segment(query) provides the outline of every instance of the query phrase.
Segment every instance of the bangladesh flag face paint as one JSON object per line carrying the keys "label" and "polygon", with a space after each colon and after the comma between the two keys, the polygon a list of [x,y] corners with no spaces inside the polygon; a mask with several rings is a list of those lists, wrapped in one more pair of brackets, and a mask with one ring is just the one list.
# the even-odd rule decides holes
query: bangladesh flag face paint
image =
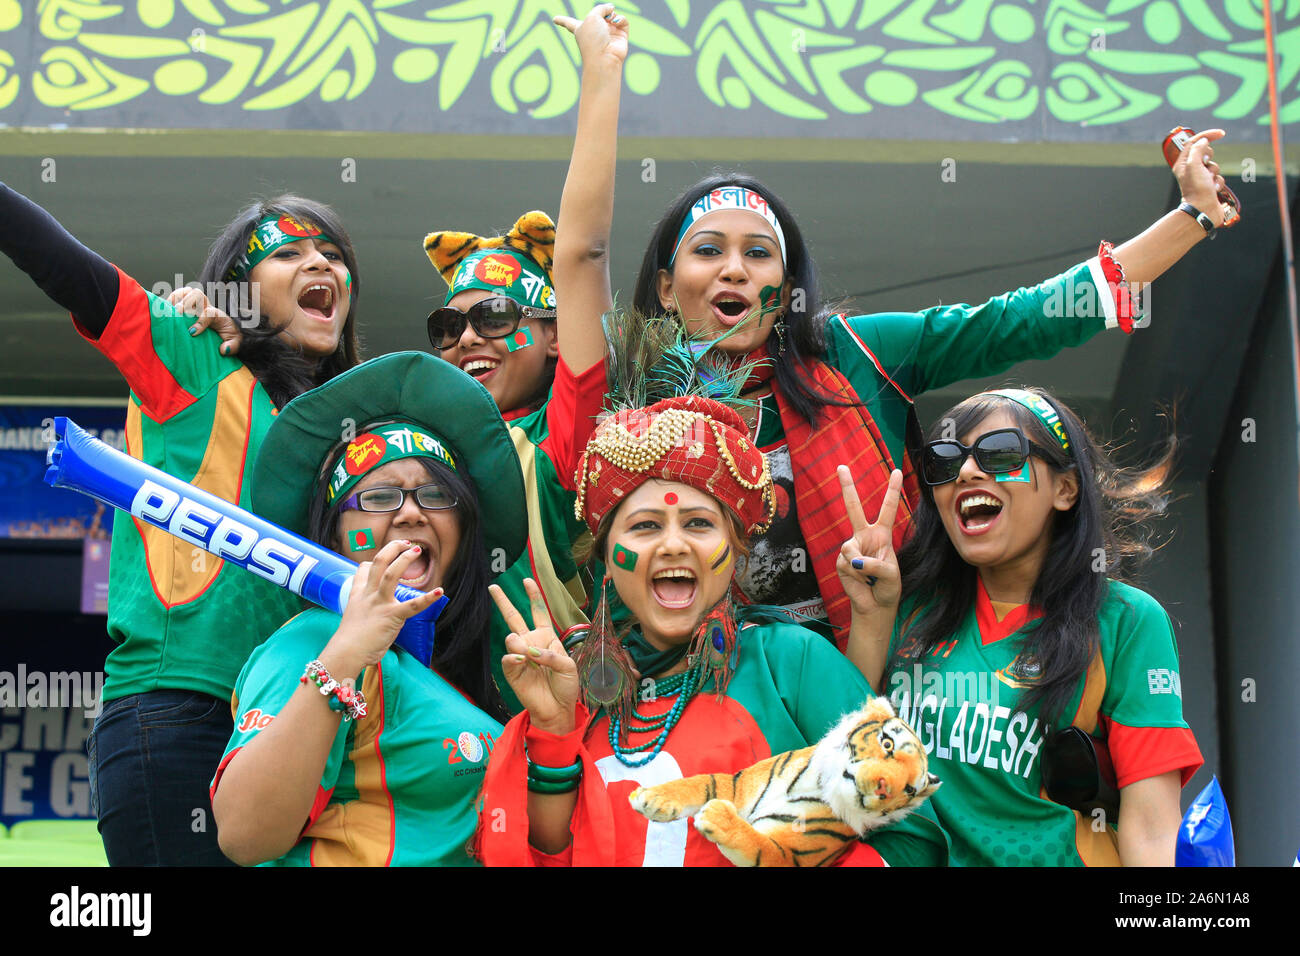
{"label": "bangladesh flag face paint", "polygon": [[530,328],[526,326],[518,329],[506,338],[506,344],[509,352],[513,352],[532,345],[533,341]]}
{"label": "bangladesh flag face paint", "polygon": [[1031,479],[1030,463],[1027,458],[1025,462],[1018,470],[1012,472],[999,474],[995,475],[995,482],[1020,482],[1029,483]]}
{"label": "bangladesh flag face paint", "polygon": [[613,551],[612,558],[614,565],[626,571],[631,571],[635,568],[638,557],[637,553],[626,548],[619,544],[615,544]]}
{"label": "bangladesh flag face paint", "polygon": [[372,549],[375,547],[375,541],[372,529],[367,528],[349,532],[350,551],[354,552]]}

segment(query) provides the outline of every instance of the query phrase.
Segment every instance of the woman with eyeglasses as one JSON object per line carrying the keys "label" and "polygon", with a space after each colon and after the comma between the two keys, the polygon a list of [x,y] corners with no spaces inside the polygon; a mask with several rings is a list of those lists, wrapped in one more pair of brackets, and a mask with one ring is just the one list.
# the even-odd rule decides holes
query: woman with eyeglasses
{"label": "woman with eyeglasses", "polygon": [[[867,512],[878,510],[894,467],[904,473],[904,495],[894,533],[899,547],[910,532],[919,489],[904,437],[916,427],[913,400],[919,393],[957,381],[998,374],[1021,360],[1047,358],[1110,328],[1131,332],[1138,317],[1124,282],[1151,282],[1224,221],[1228,208],[1217,194],[1226,187],[1210,146],[1224,131],[1210,129],[1188,140],[1173,170],[1184,202],[1140,235],[1118,246],[1102,243],[1097,256],[1035,286],[996,297],[981,305],[946,305],[908,314],[836,315],[822,301],[811,253],[790,210],[768,186],[748,176],[720,173],[697,182],[671,203],[650,236],[630,299],[640,316],[678,315],[690,331],[707,337],[726,335],[719,349],[769,363],[750,382],[745,397],[757,403],[749,421],[752,439],[768,454],[781,503],[777,518],[758,540],[736,583],[747,601],[783,606],[844,646],[850,623],[849,604],[835,572],[840,545],[853,531],[838,506],[837,465],[848,464]],[[555,21],[576,33],[584,64],[578,134],[590,145],[573,159],[583,164],[582,187],[586,196],[607,202],[613,197],[618,95],[628,40],[628,21],[603,3],[582,23],[562,16]],[[844,197],[845,215],[861,217],[871,206],[870,187]],[[864,235],[862,246],[889,239]],[[588,105],[607,102],[614,106],[598,111]]]}
{"label": "woman with eyeglasses", "polygon": [[[1144,470],[1117,468],[1069,408],[1041,389],[1002,389],[975,395],[946,412],[921,453],[922,492],[913,537],[895,557],[888,533],[871,527],[846,568],[845,585],[859,618],[872,620],[849,640],[848,655],[919,733],[942,785],[930,800],[951,839],[953,865],[1173,865],[1182,787],[1203,763],[1196,741],[1183,718],[1177,653],[1169,616],[1152,596],[1124,582],[1150,553],[1143,523],[1164,511],[1174,440],[1158,463]],[[1118,809],[1099,796],[1111,786],[1118,787]],[[939,437],[946,426],[957,438]]]}
{"label": "woman with eyeglasses", "polygon": [[[42,208],[0,183],[0,249],[56,303],[71,313],[77,332],[116,365],[130,389],[126,423],[127,453],[233,503],[248,506],[248,475],[278,406],[358,363],[356,325],[360,280],[350,238],[337,214],[326,205],[291,195],[252,203],[226,225],[210,250],[198,279],[230,313],[243,314],[245,343],[238,359],[218,349],[218,337],[152,294],[103,257],[83,246]],[[116,644],[105,664],[104,706],[88,742],[91,801],[110,865],[225,865],[213,827],[197,824],[208,816],[207,785],[231,728],[229,701],[235,678],[251,650],[299,607],[291,593],[199,552],[182,540],[119,516],[113,524],[107,631]],[[199,294],[186,288],[181,299]]]}
{"label": "woman with eyeglasses", "polygon": [[[497,551],[513,561],[523,547],[527,527],[518,459],[495,404],[482,385],[425,353],[403,352],[373,360],[288,404],[270,427],[251,483],[256,513],[361,563],[343,616],[312,607],[287,622],[254,651],[234,685],[236,727],[212,784],[212,803],[223,851],[240,864],[411,866],[472,864],[465,847],[476,827],[475,803],[490,752],[506,716],[489,669],[490,555]],[[437,618],[431,659],[422,660],[401,641],[402,626],[445,594],[448,601]],[[404,604],[394,597],[398,583],[426,593]],[[355,421],[356,433],[340,441],[339,421]]]}

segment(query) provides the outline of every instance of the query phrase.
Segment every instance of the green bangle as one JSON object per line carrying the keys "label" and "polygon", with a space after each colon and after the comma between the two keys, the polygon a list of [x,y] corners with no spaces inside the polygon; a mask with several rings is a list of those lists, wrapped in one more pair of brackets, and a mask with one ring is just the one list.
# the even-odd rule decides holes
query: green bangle
{"label": "green bangle", "polygon": [[576,778],[563,782],[557,782],[536,780],[530,776],[527,783],[528,790],[535,793],[546,794],[560,794],[572,792],[578,788],[580,780]]}
{"label": "green bangle", "polygon": [[567,782],[579,779],[582,774],[582,764],[580,760],[569,766],[560,768],[556,768],[533,764],[530,759],[528,763],[528,775],[530,779],[546,782]]}

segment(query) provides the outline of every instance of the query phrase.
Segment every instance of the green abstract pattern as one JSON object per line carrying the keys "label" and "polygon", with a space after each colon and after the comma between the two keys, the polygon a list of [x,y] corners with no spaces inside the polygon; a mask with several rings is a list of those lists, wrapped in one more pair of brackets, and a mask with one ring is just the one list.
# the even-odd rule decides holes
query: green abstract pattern
{"label": "green abstract pattern", "polygon": [[[1050,124],[1120,125],[1152,114],[1210,113],[1217,121],[1267,122],[1267,89],[1261,0],[800,0],[644,0],[619,5],[634,21],[625,81],[635,94],[678,98],[687,91],[724,110],[810,121],[833,120],[875,112],[886,122],[899,111],[935,121],[948,134],[966,124],[993,124],[1040,119],[1046,133]],[[358,101],[369,107],[555,118],[575,109],[580,86],[576,46],[550,19],[556,12],[581,16],[591,7],[583,0],[117,0],[0,0],[0,122],[13,122],[6,112],[26,93],[28,110],[121,111],[107,116],[172,115],[171,126],[202,125],[205,108],[277,111],[300,104]],[[1300,0],[1275,0],[1281,119],[1288,123],[1300,120]]]}

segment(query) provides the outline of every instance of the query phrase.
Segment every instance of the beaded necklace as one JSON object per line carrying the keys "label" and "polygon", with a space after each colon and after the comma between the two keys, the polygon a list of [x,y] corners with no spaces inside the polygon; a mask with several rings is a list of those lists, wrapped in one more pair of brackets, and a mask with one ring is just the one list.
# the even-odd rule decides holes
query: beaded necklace
{"label": "beaded necklace", "polygon": [[704,683],[704,661],[701,655],[687,671],[655,682],[655,696],[668,698],[676,696],[676,700],[669,711],[656,717],[643,716],[634,705],[626,721],[626,738],[630,740],[633,735],[660,730],[656,738],[638,746],[624,746],[619,743],[623,726],[623,718],[615,712],[610,712],[609,737],[610,745],[619,761],[630,768],[642,767],[652,761],[662,749],[671,730],[678,723],[685,708]]}

